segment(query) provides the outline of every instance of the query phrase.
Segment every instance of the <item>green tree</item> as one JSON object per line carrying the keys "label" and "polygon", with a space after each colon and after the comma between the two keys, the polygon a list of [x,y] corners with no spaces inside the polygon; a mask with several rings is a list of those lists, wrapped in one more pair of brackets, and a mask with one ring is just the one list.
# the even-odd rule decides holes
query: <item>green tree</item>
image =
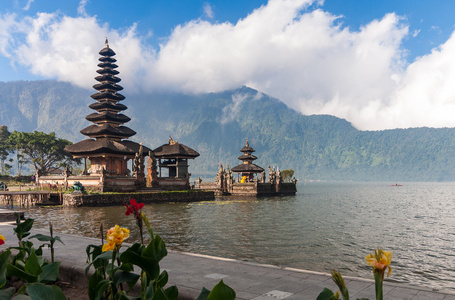
{"label": "green tree", "polygon": [[294,174],[294,170],[290,169],[286,169],[286,170],[281,171],[281,175],[283,182],[290,182]]}
{"label": "green tree", "polygon": [[9,139],[10,144],[14,146],[20,152],[24,159],[30,162],[40,174],[46,174],[52,166],[53,167],[59,163],[67,161],[75,161],[80,163],[80,159],[73,159],[71,155],[64,151],[64,148],[72,143],[66,139],[57,138],[54,132],[48,134],[41,132],[34,131],[33,133],[21,132],[14,131],[10,136]]}
{"label": "green tree", "polygon": [[1,172],[0,174],[6,174],[7,172],[12,166],[4,162],[7,160],[9,154],[12,152],[13,148],[12,148],[10,143],[9,143],[8,139],[11,134],[8,130],[7,126],[6,125],[2,125],[1,127],[0,125],[0,158]]}

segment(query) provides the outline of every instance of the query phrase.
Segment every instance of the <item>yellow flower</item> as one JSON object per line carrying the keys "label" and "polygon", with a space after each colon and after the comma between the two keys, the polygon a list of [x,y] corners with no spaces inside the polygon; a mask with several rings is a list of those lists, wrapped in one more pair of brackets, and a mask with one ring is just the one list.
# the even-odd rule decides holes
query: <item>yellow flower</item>
{"label": "yellow flower", "polygon": [[130,231],[129,230],[125,228],[121,228],[117,225],[115,225],[115,227],[110,228],[107,233],[107,237],[106,239],[108,243],[104,245],[103,244],[102,252],[112,250],[117,246],[120,246],[123,242],[125,238],[126,240],[129,236]]}
{"label": "yellow flower", "polygon": [[375,249],[375,254],[370,254],[366,256],[366,261],[367,265],[372,266],[374,271],[376,271],[383,274],[388,267],[388,269],[387,277],[389,276],[392,270],[391,266],[390,265],[392,258],[392,253],[389,251],[384,251],[380,248],[379,247],[376,251]]}
{"label": "yellow flower", "polygon": [[0,234],[0,245],[3,245],[5,242],[5,237]]}
{"label": "yellow flower", "polygon": [[114,250],[115,246],[115,243],[106,243],[108,244],[104,244],[102,248],[102,252],[111,251],[109,250]]}

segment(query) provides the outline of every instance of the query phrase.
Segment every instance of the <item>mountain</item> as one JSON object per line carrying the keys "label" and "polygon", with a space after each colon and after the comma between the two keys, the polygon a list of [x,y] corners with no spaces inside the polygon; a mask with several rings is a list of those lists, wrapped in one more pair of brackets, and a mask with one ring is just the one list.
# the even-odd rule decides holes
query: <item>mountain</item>
{"label": "mountain", "polygon": [[[295,170],[297,179],[338,180],[422,181],[455,181],[455,128],[418,128],[377,131],[359,131],[345,120],[329,115],[303,115],[289,108],[278,100],[246,87],[234,90],[200,95],[186,95],[174,93],[130,94],[125,90],[126,99],[122,101],[128,108],[124,113],[132,119],[127,125],[138,133],[131,140],[143,143],[153,149],[167,142],[170,137],[195,149],[202,155],[189,164],[194,177],[213,178],[219,163],[233,167],[239,163],[240,150],[248,138],[258,157],[257,164],[265,168],[269,165],[279,166],[281,170],[291,168]],[[78,132],[90,124],[84,117],[93,111],[87,107],[94,101],[89,96],[95,92],[57,81],[19,81],[15,82],[0,82],[0,123],[8,126],[9,130],[54,132],[60,137],[76,142],[86,138]]]}

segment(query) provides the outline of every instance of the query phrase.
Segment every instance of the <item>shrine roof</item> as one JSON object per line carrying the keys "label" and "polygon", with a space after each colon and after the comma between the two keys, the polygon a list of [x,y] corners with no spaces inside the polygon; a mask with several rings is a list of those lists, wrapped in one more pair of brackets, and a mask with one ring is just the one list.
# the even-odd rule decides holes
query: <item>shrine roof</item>
{"label": "shrine roof", "polygon": [[125,126],[114,127],[109,124],[103,124],[99,125],[92,125],[87,127],[80,131],[83,135],[92,136],[104,135],[109,136],[113,136],[121,138],[125,138],[130,137],[136,134],[137,133],[133,130]]}
{"label": "shrine roof", "polygon": [[98,101],[100,102],[96,102],[89,105],[89,108],[97,110],[106,109],[110,109],[116,111],[122,111],[127,109],[128,108],[124,105],[120,103],[113,103],[106,101]]}
{"label": "shrine roof", "polygon": [[232,168],[231,171],[235,173],[260,173],[264,171],[264,169],[254,164],[241,164],[237,166]]}
{"label": "shrine roof", "polygon": [[93,122],[109,121],[113,122],[124,123],[128,122],[132,119],[123,114],[118,114],[107,112],[105,113],[93,113],[87,116],[86,117],[87,120]]}
{"label": "shrine roof", "polygon": [[257,160],[255,159],[259,158],[254,155],[248,154],[244,154],[238,157],[239,160]]}
{"label": "shrine roof", "polygon": [[174,157],[189,158],[195,158],[201,155],[198,152],[183,144],[181,144],[177,142],[169,144],[165,144],[153,150],[155,157],[160,158],[170,158]]}
{"label": "shrine roof", "polygon": [[107,47],[103,48],[103,49],[99,51],[99,54],[103,56],[108,56],[108,57],[116,55],[116,54],[111,48]]}
{"label": "shrine roof", "polygon": [[[64,150],[72,155],[76,156],[85,155],[105,153],[114,154],[129,155],[133,155],[138,152],[140,148],[140,144],[132,141],[127,140],[121,141],[114,141],[106,138],[104,139],[87,139],[77,143],[67,146]],[[143,145],[143,155],[147,156],[151,149]]]}
{"label": "shrine roof", "polygon": [[125,96],[122,95],[118,93],[106,92],[97,92],[99,93],[92,94],[91,97],[92,98],[96,100],[107,100],[120,101],[125,99]]}

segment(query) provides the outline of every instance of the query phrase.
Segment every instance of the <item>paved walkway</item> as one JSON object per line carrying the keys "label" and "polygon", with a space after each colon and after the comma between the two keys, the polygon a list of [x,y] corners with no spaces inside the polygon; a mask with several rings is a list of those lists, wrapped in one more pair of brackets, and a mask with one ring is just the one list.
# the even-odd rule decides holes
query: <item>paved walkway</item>
{"label": "paved walkway", "polygon": [[[167,270],[169,274],[169,284],[178,286],[180,299],[196,299],[203,287],[210,289],[222,279],[236,291],[237,299],[269,300],[284,299],[288,300],[301,299],[316,299],[318,294],[326,287],[334,290],[338,290],[328,274],[295,269],[249,263],[236,260],[172,251],[168,251],[168,255],[160,264],[162,268]],[[88,280],[83,273],[87,265],[85,250],[88,244],[101,244],[99,239],[90,238],[54,233],[59,236],[65,244],[56,243],[56,260],[61,261],[61,275],[63,281],[68,281],[81,288],[86,288]],[[407,299],[418,300],[438,299],[455,300],[455,293],[433,291],[422,287],[415,287],[386,282],[384,289],[384,299],[389,300]],[[364,298],[374,299],[374,281],[358,278],[344,277],[350,292],[351,299]],[[6,244],[0,247],[0,251],[9,246],[17,246],[17,239],[13,234],[13,225],[9,223],[0,223],[0,232],[6,239]],[[49,234],[43,230],[33,230],[32,234],[38,233]],[[82,294],[80,299],[89,299]],[[32,240],[36,244],[40,243],[36,240]]]}

